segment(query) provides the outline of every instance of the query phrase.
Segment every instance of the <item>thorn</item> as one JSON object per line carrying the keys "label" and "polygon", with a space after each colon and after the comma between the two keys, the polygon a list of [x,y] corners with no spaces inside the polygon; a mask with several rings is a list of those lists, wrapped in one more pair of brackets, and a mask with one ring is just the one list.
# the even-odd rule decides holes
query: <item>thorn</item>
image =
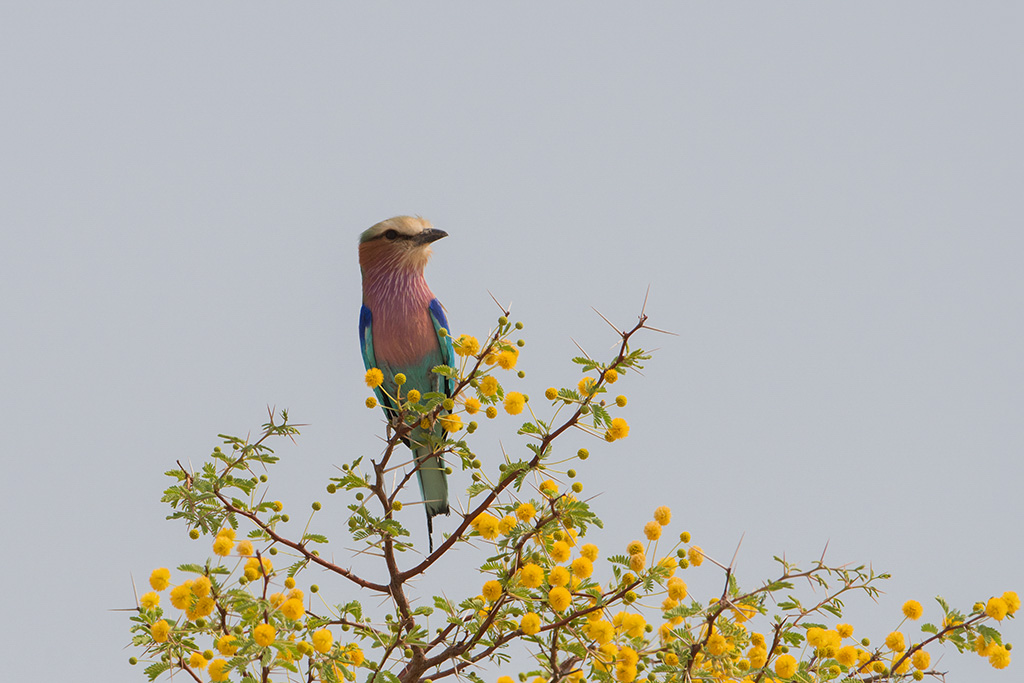
{"label": "thorn", "polygon": [[740,539],[738,543],[732,559],[729,564],[730,569],[734,568],[736,559],[744,538],[745,536],[745,532],[743,532]]}
{"label": "thorn", "polygon": [[592,310],[596,313],[610,326],[620,335],[625,335],[626,333],[620,330],[599,311],[595,307],[591,306]]}
{"label": "thorn", "polygon": [[642,307],[641,312],[639,317],[642,319],[646,319],[646,315],[645,312],[648,299],[651,287],[651,284],[649,283],[646,291]]}
{"label": "thorn", "polygon": [[506,316],[510,315],[510,311],[506,307],[499,303],[493,294],[487,289],[489,295],[502,312]]}
{"label": "thorn", "polygon": [[576,340],[571,337],[569,338],[580,351],[586,357],[590,360],[593,360],[589,355],[576,341]]}

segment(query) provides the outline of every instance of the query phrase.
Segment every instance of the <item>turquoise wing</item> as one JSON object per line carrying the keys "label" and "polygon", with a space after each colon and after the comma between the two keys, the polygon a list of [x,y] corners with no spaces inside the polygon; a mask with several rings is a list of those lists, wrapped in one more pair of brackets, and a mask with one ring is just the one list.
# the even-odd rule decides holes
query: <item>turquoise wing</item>
{"label": "turquoise wing", "polygon": [[[360,313],[359,326],[359,335],[360,347],[366,370],[378,367],[373,349],[372,314],[368,306],[362,305]],[[396,408],[390,400],[378,386],[374,392],[386,415],[390,419],[391,412]]]}
{"label": "turquoise wing", "polygon": [[[442,328],[446,330],[445,336],[438,335],[442,360],[443,364],[453,368],[457,367],[449,324],[442,306],[436,298],[429,303],[430,316],[436,333]],[[442,378],[441,391],[447,396],[451,397],[454,391],[455,383],[453,379]]]}

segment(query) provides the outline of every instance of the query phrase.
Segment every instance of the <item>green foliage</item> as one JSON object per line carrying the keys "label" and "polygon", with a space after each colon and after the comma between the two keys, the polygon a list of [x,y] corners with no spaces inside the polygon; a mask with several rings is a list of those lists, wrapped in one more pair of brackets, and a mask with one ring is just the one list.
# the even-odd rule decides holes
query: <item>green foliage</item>
{"label": "green foliage", "polygon": [[[166,473],[171,482],[161,498],[172,508],[168,518],[209,539],[214,558],[178,564],[173,584],[157,569],[131,620],[131,644],[142,651],[147,679],[173,675],[193,680],[410,682],[449,679],[489,681],[512,665],[511,652],[527,653],[533,661],[521,675],[551,681],[767,681],[770,677],[799,681],[895,681],[935,674],[926,652],[948,644],[961,652],[978,651],[999,669],[1009,663],[1009,651],[997,626],[1020,607],[1016,595],[1009,592],[961,612],[937,597],[942,622],[923,622],[918,639],[909,636],[907,619],[895,626],[908,640],[902,649],[889,647],[884,636],[874,648],[852,639],[852,627],[839,623],[847,600],[854,595],[875,599],[887,575],[862,566],[831,566],[823,557],[804,568],[777,556],[778,574],[744,587],[732,567],[712,559],[683,532],[675,542],[663,534],[672,512],[661,506],[643,529],[647,540],[601,557],[590,536],[604,525],[590,502],[577,496],[583,483],[562,468],[589,457],[585,449],[556,460],[561,435],[576,429],[609,443],[628,436],[628,425],[618,412],[626,400],[607,401],[608,385],[642,368],[651,356],[630,342],[645,327],[646,315],[622,334],[618,351],[606,362],[582,356],[573,359],[585,375],[576,387],[549,388],[542,399],[518,404],[497,378],[517,365],[522,342],[508,338],[523,325],[509,321],[505,312],[483,345],[464,335],[456,340],[457,367],[437,366],[432,371],[455,383],[454,408],[440,392],[396,400],[383,451],[374,458],[354,457],[325,487],[349,510],[346,540],[321,519],[319,502],[296,529],[283,503],[271,499],[267,471],[279,461],[269,443],[300,434],[285,412],[272,414],[255,441],[227,434],[195,471],[179,465]],[[431,554],[420,555],[403,522],[419,520],[415,462],[403,443],[415,427],[451,413],[475,415],[492,419],[505,412],[516,418],[525,447],[518,454],[500,453],[456,432],[430,444],[451,463],[458,461],[472,479],[462,503],[467,512]],[[430,593],[439,559],[451,553],[477,559],[482,584],[450,596]],[[682,577],[696,571],[723,572],[722,591],[696,599]],[[314,578],[356,598],[334,605],[323,596]],[[349,568],[356,553],[379,564],[373,573]]]}

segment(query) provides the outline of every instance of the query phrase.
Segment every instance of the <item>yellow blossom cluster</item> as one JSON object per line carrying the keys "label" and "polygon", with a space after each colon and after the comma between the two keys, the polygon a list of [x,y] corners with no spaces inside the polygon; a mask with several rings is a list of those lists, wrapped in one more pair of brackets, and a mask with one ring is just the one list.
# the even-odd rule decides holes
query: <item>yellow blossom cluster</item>
{"label": "yellow blossom cluster", "polygon": [[[626,396],[607,397],[607,388],[632,368],[624,351],[609,365],[578,358],[586,373],[577,385],[543,391],[552,411],[571,414],[568,423],[537,416],[527,394],[502,387],[501,371],[516,371],[523,341],[509,341],[512,326],[503,315],[497,332],[484,342],[465,334],[452,339],[458,368],[436,370],[466,389],[445,399],[410,388],[398,404],[410,424],[452,433],[478,428],[463,415],[528,415],[521,432],[542,442],[525,459],[506,454],[495,479],[462,439],[445,442],[445,452],[458,457],[473,479],[455,541],[486,546],[481,578],[471,597],[461,600],[435,598],[433,609],[396,609],[383,623],[366,615],[357,601],[315,615],[295,577],[308,566],[351,578],[371,593],[393,594],[398,584],[410,586],[437,558],[396,564],[394,552],[413,548],[393,511],[402,510],[392,492],[409,482],[394,475],[381,485],[382,473],[396,471],[398,462],[373,461],[377,475],[353,460],[327,489],[355,491],[349,528],[376,555],[385,555],[391,580],[356,576],[312,549],[325,541],[308,523],[297,543],[282,540],[288,519],[281,503],[270,503],[262,490],[252,495],[252,506],[188,521],[204,530],[213,518],[213,564],[182,566],[189,578],[173,584],[167,568],[152,571],[149,591],[140,596],[137,639],[154,654],[199,678],[222,682],[258,662],[276,676],[278,666],[293,672],[300,662],[308,680],[350,680],[365,658],[357,643],[336,642],[331,624],[359,639],[390,643],[383,666],[397,672],[402,664],[436,656],[456,642],[471,645],[455,657],[476,667],[482,646],[521,638],[548,654],[551,641],[567,644],[574,660],[559,680],[669,681],[700,680],[733,683],[759,681],[837,681],[856,676],[889,682],[890,677],[923,677],[933,662],[927,647],[940,637],[915,642],[903,632],[904,620],[872,649],[867,638],[854,642],[852,625],[815,623],[843,605],[825,587],[825,600],[810,609],[773,591],[819,574],[792,570],[783,558],[784,578],[744,592],[732,573],[720,597],[692,598],[683,570],[702,566],[706,556],[687,531],[665,534],[674,517],[670,507],[659,505],[624,549],[599,562],[599,548],[585,536],[603,523],[591,512],[574,469],[558,469],[567,459],[551,458],[550,440],[570,426],[610,442],[628,438],[630,426],[614,409],[627,407]],[[1001,622],[1021,607],[1016,593],[1008,592],[978,604],[968,617],[948,609],[942,628],[962,626],[970,634],[969,647],[999,669],[1009,665],[1012,646],[973,624]],[[251,537],[268,546],[257,554],[250,540],[237,541],[234,525],[257,522]],[[385,373],[376,367],[366,371],[365,384],[382,397]],[[259,485],[248,462],[230,475],[244,478],[243,496]],[[921,620],[924,608],[910,599],[900,609],[905,620]],[[769,623],[768,638],[754,630],[760,619],[773,618],[773,606],[786,617]],[[859,569],[842,568],[821,573],[832,582],[837,575],[862,577]],[[381,518],[367,508],[383,499],[394,501]],[[251,442],[234,443],[241,462]],[[168,591],[168,617],[161,607],[161,592]],[[401,389],[407,378],[397,374],[393,382]],[[513,683],[514,677],[501,674],[497,683]],[[440,673],[455,662],[431,665]],[[590,453],[580,448],[576,458],[586,460]],[[231,479],[217,482],[226,491]],[[270,555],[283,566],[275,571]]]}
{"label": "yellow blossom cluster", "polygon": [[[364,658],[361,648],[352,643],[331,655],[334,645],[333,633],[327,628],[312,628],[305,623],[304,592],[298,588],[293,576],[284,580],[284,591],[271,593],[266,600],[267,609],[251,615],[260,618],[247,629],[250,638],[259,648],[281,647],[276,658],[283,662],[292,661],[296,655],[312,658],[327,655],[323,665],[336,661],[345,666],[361,666]],[[185,613],[186,623],[175,622],[165,618],[154,618],[146,629],[155,647],[173,643],[191,643],[195,638],[195,630],[207,628],[205,620],[220,603],[222,617],[244,619],[245,614],[236,612],[232,602],[237,596],[219,593],[222,589],[205,573],[172,586],[170,570],[158,567],[150,574],[149,583],[153,590],[140,598],[140,609],[155,610],[159,603],[159,593],[169,589],[171,605]],[[236,656],[244,642],[238,630],[222,634],[215,623],[210,626],[213,638],[210,650],[185,650],[184,662],[192,671],[206,670],[210,680],[216,682],[228,680],[231,672],[228,659],[216,657],[213,650],[227,658]],[[269,577],[273,571],[269,559],[250,558],[238,561],[245,569]],[[215,537],[233,539],[233,532],[222,531]],[[296,640],[297,634],[305,634],[309,640]],[[186,629],[176,636],[179,627]]]}

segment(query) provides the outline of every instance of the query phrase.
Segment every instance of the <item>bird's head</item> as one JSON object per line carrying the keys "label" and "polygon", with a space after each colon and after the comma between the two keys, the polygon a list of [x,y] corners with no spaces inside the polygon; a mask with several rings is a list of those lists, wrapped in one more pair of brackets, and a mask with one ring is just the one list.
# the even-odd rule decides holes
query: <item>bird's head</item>
{"label": "bird's head", "polygon": [[433,227],[429,221],[420,217],[398,216],[378,223],[363,232],[360,237],[359,254],[360,264],[364,271],[374,267],[391,267],[422,271],[432,253],[430,245],[435,241],[447,236],[446,232]]}

